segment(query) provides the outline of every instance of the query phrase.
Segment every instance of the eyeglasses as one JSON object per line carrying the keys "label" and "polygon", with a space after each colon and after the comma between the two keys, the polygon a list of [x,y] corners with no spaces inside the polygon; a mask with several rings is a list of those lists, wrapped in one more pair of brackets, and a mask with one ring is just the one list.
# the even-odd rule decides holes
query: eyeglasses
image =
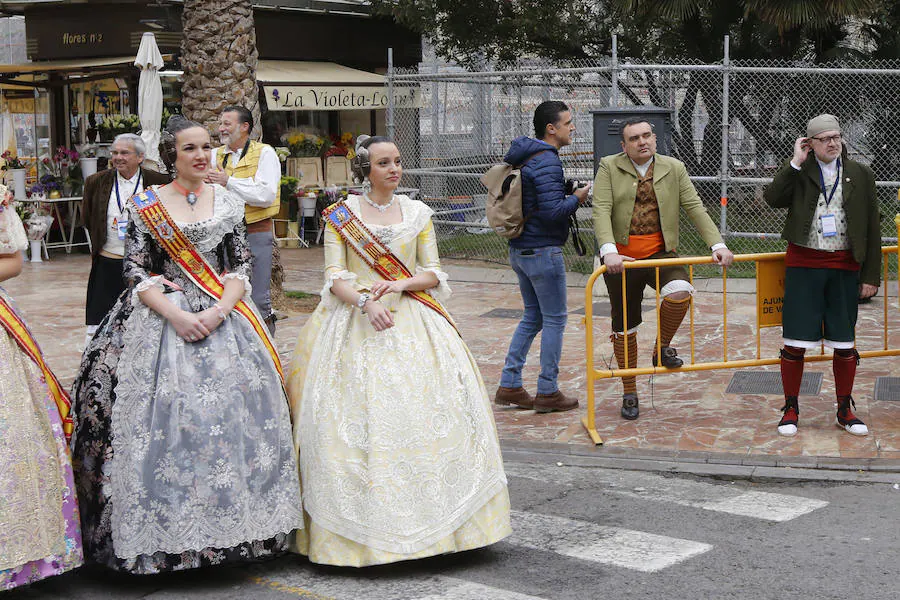
{"label": "eyeglasses", "polygon": [[816,140],[826,145],[833,142],[838,143],[842,142],[842,134],[832,136],[826,137],[818,137],[812,136],[814,137],[810,138]]}

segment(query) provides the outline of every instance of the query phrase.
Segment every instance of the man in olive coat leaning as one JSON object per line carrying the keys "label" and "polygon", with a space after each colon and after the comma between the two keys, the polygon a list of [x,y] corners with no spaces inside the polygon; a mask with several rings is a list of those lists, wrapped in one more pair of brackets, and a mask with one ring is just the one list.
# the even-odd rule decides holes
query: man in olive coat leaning
{"label": "man in olive coat leaning", "polygon": [[852,413],[855,404],[851,395],[859,355],[855,348],[855,327],[857,319],[858,298],[869,298],[875,294],[880,284],[881,257],[880,240],[880,215],[873,172],[870,168],[847,158],[838,119],[832,115],[822,114],[808,121],[806,136],[795,140],[792,159],[779,170],[763,196],[771,207],[789,209],[781,237],[789,242],[786,257],[785,295],[783,306],[783,348],[781,352],[781,373],[785,397],[783,416],[778,425],[779,435],[796,435],[799,415],[798,398],[806,349],[819,347],[820,342],[833,349],[833,369],[837,399],[837,425],[853,435],[867,435],[867,426]]}
{"label": "man in olive coat leaning", "polygon": [[[621,129],[621,145],[623,152],[601,158],[595,179],[593,210],[594,227],[602,261],[608,267],[604,277],[609,293],[613,332],[611,338],[616,359],[620,369],[637,367],[637,327],[641,322],[641,300],[645,287],[655,288],[657,271],[651,268],[629,269],[625,277],[626,303],[622,303],[622,275],[624,262],[677,257],[680,211],[684,210],[710,249],[714,261],[723,266],[731,265],[733,258],[689,178],[685,165],[677,159],[657,153],[657,140],[651,124],[641,117],[635,117],[624,122]],[[652,363],[667,368],[678,368],[684,363],[671,343],[689,308],[689,302],[694,289],[683,266],[676,265],[659,268],[660,318],[658,333],[661,357],[653,349]],[[622,377],[623,387],[622,417],[631,421],[640,415],[635,377]]]}

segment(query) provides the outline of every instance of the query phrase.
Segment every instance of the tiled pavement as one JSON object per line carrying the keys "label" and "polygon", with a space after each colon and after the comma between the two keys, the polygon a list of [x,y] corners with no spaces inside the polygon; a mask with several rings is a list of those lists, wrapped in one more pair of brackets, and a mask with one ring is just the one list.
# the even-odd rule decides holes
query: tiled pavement
{"label": "tiled pavement", "polygon": [[[846,469],[900,470],[900,402],[873,401],[875,377],[898,374],[898,358],[864,359],[859,367],[854,395],[858,414],[869,426],[871,435],[858,439],[834,426],[833,378],[828,362],[808,364],[807,369],[825,373],[819,396],[800,398],[800,432],[793,438],[780,438],[775,430],[783,400],[775,395],[737,395],[724,393],[733,371],[713,371],[640,377],[641,419],[628,423],[618,415],[622,387],[618,380],[601,381],[597,387],[597,428],[605,445],[595,449],[580,422],[585,413],[584,325],[582,315],[572,312],[566,332],[560,374],[561,390],[582,399],[580,410],[546,415],[513,408],[494,409],[503,446],[512,449],[548,449],[603,456],[636,456],[697,462]],[[5,283],[35,333],[50,364],[65,385],[70,383],[78,366],[83,339],[84,292],[90,265],[87,255],[55,253],[50,262],[26,265],[21,276]],[[499,379],[509,339],[518,319],[484,317],[494,309],[522,309],[513,273],[507,268],[487,268],[476,263],[447,263],[454,293],[448,305],[479,365],[491,395]],[[697,283],[695,336],[697,360],[714,360],[722,354],[723,336],[720,279]],[[755,358],[753,280],[729,280],[728,345],[730,358]],[[322,249],[282,250],[286,271],[285,289],[317,292],[321,287]],[[860,307],[859,349],[881,349],[882,291],[872,304]],[[288,358],[306,314],[291,314],[278,324],[276,342],[283,357]],[[594,319],[598,361],[612,361],[608,319],[600,315]],[[569,311],[584,309],[584,276],[570,276]],[[655,332],[652,326],[644,325],[639,332],[639,365],[648,365]],[[780,345],[779,328],[763,331],[762,355],[775,356]],[[525,383],[533,393],[538,371],[538,336],[525,371]],[[674,341],[682,356],[690,357],[687,320]],[[894,289],[891,322],[900,322]],[[893,347],[900,345],[900,334],[891,337]],[[652,311],[653,299],[646,299],[645,307]],[[654,317],[648,311],[644,317],[652,324]],[[595,298],[603,306],[605,297]]]}

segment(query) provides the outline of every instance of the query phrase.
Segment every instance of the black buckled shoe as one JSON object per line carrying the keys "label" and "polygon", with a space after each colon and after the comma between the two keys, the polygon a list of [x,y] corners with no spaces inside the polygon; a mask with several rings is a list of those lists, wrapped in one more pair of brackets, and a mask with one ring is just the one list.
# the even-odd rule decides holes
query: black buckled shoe
{"label": "black buckled shoe", "polygon": [[622,417],[627,420],[634,420],[638,418],[639,414],[639,402],[637,394],[629,393],[623,395],[621,414]]}
{"label": "black buckled shoe", "polygon": [[[662,357],[661,363],[664,368],[674,369],[683,366],[683,361],[677,356],[677,352],[675,348],[670,346],[664,346],[660,349]],[[658,362],[655,350],[652,359],[653,366],[657,366]]]}

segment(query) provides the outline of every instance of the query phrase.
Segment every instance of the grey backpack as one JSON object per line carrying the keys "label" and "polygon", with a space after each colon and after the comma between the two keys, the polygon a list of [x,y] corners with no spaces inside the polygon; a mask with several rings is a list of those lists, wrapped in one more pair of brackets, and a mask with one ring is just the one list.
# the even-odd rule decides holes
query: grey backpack
{"label": "grey backpack", "polygon": [[519,165],[512,165],[504,162],[492,166],[480,179],[487,189],[486,217],[491,228],[500,236],[507,239],[514,239],[520,236],[530,215],[523,215],[521,179],[521,166],[536,156],[548,150],[542,150],[531,155]]}

